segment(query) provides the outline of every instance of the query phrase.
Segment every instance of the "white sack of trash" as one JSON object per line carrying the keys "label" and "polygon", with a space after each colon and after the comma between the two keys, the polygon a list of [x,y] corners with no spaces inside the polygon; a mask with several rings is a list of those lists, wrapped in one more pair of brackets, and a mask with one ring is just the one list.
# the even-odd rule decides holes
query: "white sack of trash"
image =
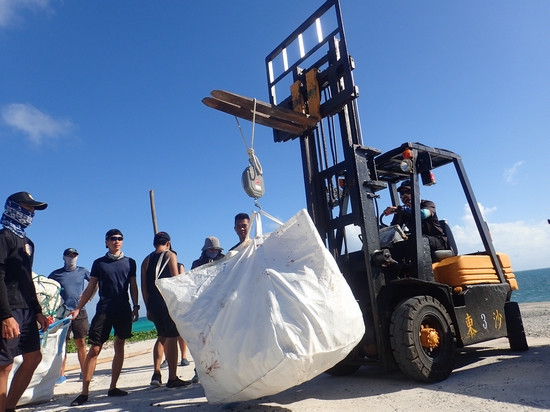
{"label": "white sack of trash", "polygon": [[364,335],[364,323],[359,306],[335,261],[324,245],[307,211],[303,210],[270,234],[262,235],[259,214],[255,214],[257,236],[249,245],[238,253],[175,277],[157,280],[157,286],[166,301],[170,313],[193,356],[199,377],[209,403],[222,403],[249,400],[278,393],[309,380],[337,364],[355,347]]}

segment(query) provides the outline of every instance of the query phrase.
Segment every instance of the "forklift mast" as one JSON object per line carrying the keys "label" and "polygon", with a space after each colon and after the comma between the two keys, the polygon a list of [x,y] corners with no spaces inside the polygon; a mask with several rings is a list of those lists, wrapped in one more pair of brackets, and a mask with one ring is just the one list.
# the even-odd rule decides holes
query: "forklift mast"
{"label": "forklift mast", "polygon": [[[387,187],[386,183],[378,180],[374,158],[382,152],[377,149],[363,145],[357,104],[358,90],[353,78],[354,61],[348,53],[339,0],[328,0],[266,57],[266,65],[270,103],[279,107],[301,112],[317,118],[319,123],[300,136],[280,130],[273,129],[275,142],[284,142],[299,137],[302,159],[307,208],[310,215],[327,247],[337,261],[364,313],[367,323],[372,323],[382,366],[388,369],[394,363],[388,338],[382,335],[381,330],[387,329],[386,316],[380,316],[379,311],[385,309],[377,304],[380,291],[384,283],[381,266],[371,265],[372,258],[383,262],[384,256],[380,246],[375,199],[378,191]],[[350,253],[346,233],[354,226],[360,228],[360,237],[363,244],[362,252]],[[278,101],[280,94],[284,99]]]}

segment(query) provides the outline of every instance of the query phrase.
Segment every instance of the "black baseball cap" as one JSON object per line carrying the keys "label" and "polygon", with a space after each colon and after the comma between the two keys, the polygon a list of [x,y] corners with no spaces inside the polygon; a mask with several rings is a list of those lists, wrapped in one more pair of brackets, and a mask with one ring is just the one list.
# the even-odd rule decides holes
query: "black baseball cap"
{"label": "black baseball cap", "polygon": [[33,207],[37,210],[43,210],[47,208],[47,203],[37,201],[27,192],[17,192],[8,197],[8,199],[19,204],[22,204]]}
{"label": "black baseball cap", "polygon": [[74,248],[68,248],[63,252],[63,256],[68,256],[74,254],[79,254],[77,250]]}
{"label": "black baseball cap", "polygon": [[106,239],[110,237],[111,236],[118,235],[123,236],[122,232],[118,229],[112,229],[108,231],[105,236]]}
{"label": "black baseball cap", "polygon": [[407,180],[403,181],[397,190],[398,192],[409,191],[411,190],[411,182],[410,180]]}
{"label": "black baseball cap", "polygon": [[157,232],[154,237],[153,245],[156,246],[160,245],[164,245],[169,241],[171,241],[171,239],[168,233],[161,231],[162,232]]}

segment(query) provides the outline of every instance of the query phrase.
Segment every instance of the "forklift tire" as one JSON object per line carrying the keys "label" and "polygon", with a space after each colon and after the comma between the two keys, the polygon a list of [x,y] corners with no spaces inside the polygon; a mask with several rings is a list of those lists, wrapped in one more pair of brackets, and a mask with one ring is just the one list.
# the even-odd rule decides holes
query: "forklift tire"
{"label": "forklift tire", "polygon": [[511,350],[516,351],[526,351],[529,349],[523,325],[520,309],[518,303],[509,301],[505,303],[504,310],[505,308],[505,315],[508,338]]}
{"label": "forklift tire", "polygon": [[[455,346],[455,331],[450,317],[444,306],[436,299],[431,296],[417,296],[403,301],[397,305],[393,313],[390,326],[390,340],[395,358],[401,370],[407,375],[418,381],[429,382],[439,382],[448,378],[452,372],[454,366]],[[422,346],[421,339],[421,327],[434,329],[439,341],[436,347],[429,349]]]}

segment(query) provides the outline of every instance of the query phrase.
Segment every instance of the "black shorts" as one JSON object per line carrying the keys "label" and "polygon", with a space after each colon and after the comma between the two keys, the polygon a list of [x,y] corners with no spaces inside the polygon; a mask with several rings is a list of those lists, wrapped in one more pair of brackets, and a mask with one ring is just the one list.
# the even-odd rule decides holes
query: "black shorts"
{"label": "black shorts", "polygon": [[91,345],[98,345],[100,346],[108,340],[111,331],[114,327],[114,335],[121,339],[127,339],[132,337],[132,312],[128,306],[128,310],[115,313],[96,313],[91,324],[88,336],[88,343]]}
{"label": "black shorts", "polygon": [[36,319],[36,315],[34,311],[30,309],[12,309],[12,315],[19,325],[20,331],[19,337],[12,339],[5,339],[0,337],[0,366],[6,366],[13,363],[13,358],[19,355],[34,352],[40,350],[40,341],[39,332]]}
{"label": "black shorts", "polygon": [[168,338],[178,337],[179,333],[175,324],[169,314],[168,310],[164,311],[160,311],[156,312],[149,311],[149,314],[153,323],[154,323],[157,331],[158,336]]}
{"label": "black shorts", "polygon": [[86,310],[82,309],[74,320],[72,320],[69,326],[66,338],[67,341],[70,340],[71,334],[72,331],[73,339],[78,339],[85,338],[88,334],[89,325],[88,316]]}

